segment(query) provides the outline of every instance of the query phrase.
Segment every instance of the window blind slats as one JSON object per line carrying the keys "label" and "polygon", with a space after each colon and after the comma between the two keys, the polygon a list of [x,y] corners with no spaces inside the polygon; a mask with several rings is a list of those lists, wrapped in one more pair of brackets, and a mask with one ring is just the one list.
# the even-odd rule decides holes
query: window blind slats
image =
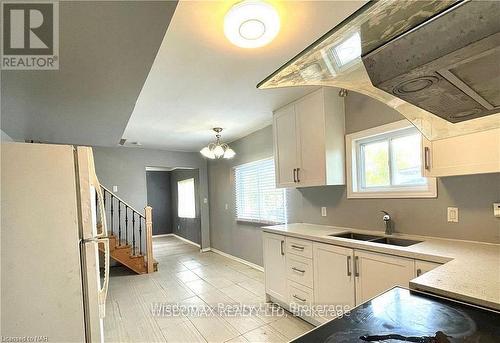
{"label": "window blind slats", "polygon": [[274,162],[273,159],[266,159],[241,165],[234,167],[236,203],[236,215],[238,220],[257,222],[274,223],[284,223],[287,221],[286,208],[286,189],[276,189],[275,180]]}

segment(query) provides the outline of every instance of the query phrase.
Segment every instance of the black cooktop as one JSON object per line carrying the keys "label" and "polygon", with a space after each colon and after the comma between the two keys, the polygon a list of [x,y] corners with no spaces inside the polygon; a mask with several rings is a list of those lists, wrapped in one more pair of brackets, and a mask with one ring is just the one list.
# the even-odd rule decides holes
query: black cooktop
{"label": "black cooktop", "polygon": [[500,342],[500,312],[479,308],[439,297],[396,287],[390,290],[352,310],[348,315],[331,321],[294,340],[293,342],[300,343],[312,342],[316,343],[325,342],[333,343],[352,342],[389,342],[393,343],[402,342],[436,343],[447,342]]}

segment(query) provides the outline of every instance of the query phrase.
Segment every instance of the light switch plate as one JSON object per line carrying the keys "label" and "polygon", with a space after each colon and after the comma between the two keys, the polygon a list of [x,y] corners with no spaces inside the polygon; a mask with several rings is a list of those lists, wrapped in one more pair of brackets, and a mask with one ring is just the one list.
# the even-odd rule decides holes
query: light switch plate
{"label": "light switch plate", "polygon": [[115,185],[113,187],[113,192],[116,192],[114,193],[118,192],[118,187],[119,186]]}
{"label": "light switch plate", "polygon": [[498,218],[500,218],[500,203],[493,203],[494,216]]}
{"label": "light switch plate", "polygon": [[459,209],[456,207],[448,207],[447,210],[447,218],[448,222],[459,222]]}
{"label": "light switch plate", "polygon": [[229,208],[229,206],[226,202],[225,206],[225,210],[228,210]]}
{"label": "light switch plate", "polygon": [[328,216],[327,215],[327,211],[326,207],[321,207],[321,215],[324,217]]}

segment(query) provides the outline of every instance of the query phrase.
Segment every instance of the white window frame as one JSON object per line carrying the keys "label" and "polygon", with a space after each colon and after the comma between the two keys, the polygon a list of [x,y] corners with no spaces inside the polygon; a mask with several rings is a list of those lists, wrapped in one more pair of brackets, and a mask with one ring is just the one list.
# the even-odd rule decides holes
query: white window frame
{"label": "white window frame", "polygon": [[[376,127],[346,135],[346,157],[347,191],[347,198],[437,198],[437,185],[436,178],[427,177],[428,181],[426,185],[418,186],[405,186],[397,187],[393,186],[387,187],[379,187],[373,190],[362,189],[358,183],[358,171],[359,165],[358,156],[358,151],[359,142],[365,141],[371,138],[375,141],[378,139],[383,139],[397,134],[397,132],[407,130],[414,127],[407,119]],[[423,147],[420,152],[423,160]],[[422,142],[425,138],[422,135]],[[424,174],[422,169],[422,176]]]}
{"label": "white window frame", "polygon": [[[267,160],[271,161],[274,168],[275,168],[275,164],[274,157],[270,157],[253,161],[234,166],[232,169],[232,172],[234,191],[235,217],[237,222],[242,223],[263,224],[267,225],[271,225],[286,224],[288,220],[288,205],[287,190],[284,188],[277,188],[275,183],[275,189],[283,192],[284,210],[284,222],[268,220],[263,218],[257,219],[238,217],[237,209],[238,207],[238,199],[236,189],[237,186],[236,181],[236,172],[237,168],[245,165],[255,163],[262,162]],[[275,176],[272,181],[276,182]]]}
{"label": "white window frame", "polygon": [[[189,179],[184,179],[177,182],[177,192],[178,190],[177,199],[177,214],[179,218],[187,218],[191,219],[196,218],[196,183],[194,178],[187,178]],[[193,192],[192,196],[193,204],[191,211],[188,211],[191,213],[181,213],[181,201],[181,193],[179,188],[183,185],[188,183],[191,184],[192,182],[193,188]]]}

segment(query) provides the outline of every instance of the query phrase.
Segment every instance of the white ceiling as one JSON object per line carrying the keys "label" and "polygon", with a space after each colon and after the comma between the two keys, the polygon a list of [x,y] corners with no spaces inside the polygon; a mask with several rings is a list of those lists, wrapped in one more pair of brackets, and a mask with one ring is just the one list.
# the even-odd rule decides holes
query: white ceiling
{"label": "white ceiling", "polygon": [[144,147],[189,151],[197,151],[215,137],[210,128],[218,126],[224,128],[222,138],[229,142],[244,136],[271,123],[272,111],[312,90],[308,87],[266,90],[256,90],[256,84],[363,5],[365,1],[295,1],[273,2],[281,15],[281,30],[276,39],[267,46],[256,49],[244,49],[231,45],[223,35],[223,17],[232,4],[227,1],[181,1],[178,5],[149,74],[143,87],[123,136],[129,142],[139,141]]}

